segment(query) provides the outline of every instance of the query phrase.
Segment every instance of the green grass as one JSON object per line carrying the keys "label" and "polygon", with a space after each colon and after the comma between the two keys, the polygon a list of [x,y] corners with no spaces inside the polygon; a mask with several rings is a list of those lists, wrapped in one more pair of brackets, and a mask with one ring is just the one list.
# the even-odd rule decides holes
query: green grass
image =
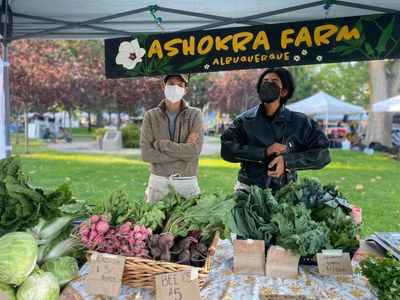
{"label": "green grass", "polygon": [[[109,155],[101,154],[83,154],[48,151],[42,142],[31,142],[32,154],[22,155],[23,163],[23,170],[32,180],[36,184],[53,189],[65,181],[69,182],[72,190],[77,198],[86,199],[90,204],[95,204],[107,197],[113,189],[120,185],[124,184],[132,197],[143,197],[149,173],[149,165],[141,161],[138,156]],[[311,176],[319,178],[323,184],[334,182],[338,184],[341,190],[351,203],[361,206],[363,210],[364,227],[363,236],[376,231],[400,231],[400,162],[391,160],[384,154],[376,154],[372,156],[368,156],[362,153],[334,150],[332,154],[332,163],[322,170],[299,172],[299,177]],[[201,157],[198,177],[201,189],[212,192],[232,193],[235,182],[239,165],[225,162],[217,155]],[[23,152],[23,146],[14,147],[15,153]]]}
{"label": "green grass", "polygon": [[92,133],[89,133],[88,128],[82,127],[78,127],[80,128],[72,128],[72,134],[73,140],[87,140],[94,139],[95,137],[94,132],[96,128],[92,127],[91,132]]}

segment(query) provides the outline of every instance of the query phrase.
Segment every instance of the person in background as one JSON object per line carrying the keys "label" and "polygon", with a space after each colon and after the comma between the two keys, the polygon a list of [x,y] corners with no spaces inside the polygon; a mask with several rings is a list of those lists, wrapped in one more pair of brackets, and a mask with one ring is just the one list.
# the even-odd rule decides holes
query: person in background
{"label": "person in background", "polygon": [[72,137],[68,134],[66,133],[64,128],[62,127],[61,126],[59,130],[59,134],[58,138],[62,140],[63,140],[68,143],[71,142],[72,142]]}
{"label": "person in background", "polygon": [[292,96],[295,90],[295,83],[291,73],[286,68],[269,68],[264,71],[258,79],[257,90],[261,104],[239,115],[223,133],[221,137],[221,155],[224,160],[241,164],[235,189],[249,191],[251,185],[256,185],[262,188],[271,188],[275,192],[292,180],[297,180],[297,170],[312,169],[321,169],[331,161],[329,146],[329,141],[323,130],[314,120],[299,112],[293,112],[284,107],[286,103]]}
{"label": "person in background", "polygon": [[46,128],[46,129],[43,135],[43,140],[47,140],[49,142],[53,142],[55,139],[55,135],[52,133],[50,128]]}
{"label": "person in background", "polygon": [[165,97],[156,108],[150,110],[145,113],[141,131],[140,142],[141,153],[143,161],[151,163],[150,174],[147,188],[145,192],[146,201],[151,202],[155,202],[160,200],[166,196],[169,190],[167,185],[171,184],[175,189],[177,193],[185,197],[190,197],[199,194],[200,190],[197,179],[198,162],[203,143],[203,117],[199,108],[191,107],[182,99],[189,91],[188,83],[190,79],[184,73],[162,76],[162,82],[161,86],[164,92]]}
{"label": "person in background", "polygon": [[317,119],[317,123],[320,127],[321,128],[324,130],[324,126],[325,128],[323,120],[319,119],[318,121]]}

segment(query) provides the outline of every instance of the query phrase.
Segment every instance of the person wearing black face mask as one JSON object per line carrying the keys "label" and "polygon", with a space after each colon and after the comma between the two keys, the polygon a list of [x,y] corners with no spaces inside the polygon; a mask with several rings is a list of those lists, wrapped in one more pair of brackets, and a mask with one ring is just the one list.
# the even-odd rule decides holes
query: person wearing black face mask
{"label": "person wearing black face mask", "polygon": [[261,104],[239,115],[234,121],[223,133],[221,137],[221,156],[224,160],[236,163],[240,161],[241,165],[235,190],[249,191],[252,184],[264,188],[271,188],[275,192],[292,180],[297,180],[297,170],[312,169],[321,169],[331,161],[329,147],[329,141],[323,131],[314,120],[301,113],[289,111],[285,106],[286,101],[291,98],[295,89],[294,80],[290,72],[284,68],[269,68],[264,71],[259,78],[257,85],[258,96]]}

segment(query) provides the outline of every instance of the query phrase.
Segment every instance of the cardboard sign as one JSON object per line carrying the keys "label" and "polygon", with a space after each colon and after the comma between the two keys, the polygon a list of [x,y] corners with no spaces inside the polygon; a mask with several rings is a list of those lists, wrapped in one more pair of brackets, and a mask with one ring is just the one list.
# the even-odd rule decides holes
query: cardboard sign
{"label": "cardboard sign", "polygon": [[239,274],[265,275],[265,242],[258,240],[234,240],[234,273]]}
{"label": "cardboard sign", "polygon": [[273,277],[285,279],[298,279],[298,271],[299,257],[291,252],[280,247],[275,246],[271,246],[268,251],[267,255],[266,268],[266,277]]}
{"label": "cardboard sign", "polygon": [[102,253],[94,252],[91,257],[91,261],[87,280],[87,284],[86,289],[88,293],[93,294],[98,294],[118,298],[119,296],[121,284],[124,268],[125,261],[125,257],[121,256],[114,255]]}
{"label": "cardboard sign", "polygon": [[349,253],[345,253],[339,252],[340,253],[330,252],[323,253],[317,253],[317,259],[319,274],[324,275],[352,275],[353,273]]}
{"label": "cardboard sign", "polygon": [[156,300],[201,300],[198,279],[198,273],[191,271],[187,271],[183,272],[178,272],[161,274],[156,276]]}

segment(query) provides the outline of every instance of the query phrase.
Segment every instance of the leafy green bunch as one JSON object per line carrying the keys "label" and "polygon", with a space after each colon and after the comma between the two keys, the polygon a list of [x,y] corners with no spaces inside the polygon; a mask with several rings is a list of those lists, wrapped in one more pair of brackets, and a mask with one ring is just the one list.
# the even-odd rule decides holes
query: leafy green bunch
{"label": "leafy green bunch", "polygon": [[48,191],[40,187],[34,186],[23,173],[21,167],[21,161],[18,155],[0,160],[0,236],[12,231],[23,231],[38,224],[40,217],[48,220],[60,216],[62,212],[58,209],[64,204],[71,202],[72,194],[68,185],[64,184],[54,191]]}
{"label": "leafy green bunch", "polygon": [[394,258],[389,254],[389,258],[378,258],[370,254],[366,259],[360,261],[358,270],[357,271],[366,277],[367,277],[372,286],[377,290],[379,299],[397,300],[400,299],[400,262]]}

